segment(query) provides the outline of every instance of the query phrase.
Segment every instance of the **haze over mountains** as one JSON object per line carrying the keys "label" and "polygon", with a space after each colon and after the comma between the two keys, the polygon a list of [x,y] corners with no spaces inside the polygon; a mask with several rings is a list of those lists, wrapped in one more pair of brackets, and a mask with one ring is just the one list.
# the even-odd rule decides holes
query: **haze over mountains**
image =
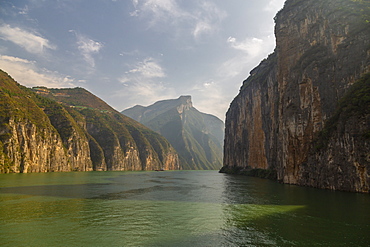
{"label": "haze over mountains", "polygon": [[222,165],[224,130],[224,123],[218,118],[212,115],[199,112],[192,104],[191,96],[182,96],[177,99],[163,100],[146,107],[138,105],[122,111],[123,114],[132,118],[164,136],[172,145],[180,155],[180,163],[183,169],[219,169]]}
{"label": "haze over mountains", "polygon": [[[115,110],[102,100],[83,88],[74,88],[54,89],[43,87],[28,88],[19,84],[4,72],[0,70],[0,173],[17,173],[67,171],[98,171],[113,170],[117,171],[142,170],[213,169],[219,169],[222,164],[222,148],[224,124],[221,120],[214,116],[197,111],[192,105],[190,96],[182,96],[176,100],[160,101],[149,107],[143,107],[137,106],[126,111],[132,113],[134,119],[128,117]],[[138,119],[153,130],[134,120]]]}

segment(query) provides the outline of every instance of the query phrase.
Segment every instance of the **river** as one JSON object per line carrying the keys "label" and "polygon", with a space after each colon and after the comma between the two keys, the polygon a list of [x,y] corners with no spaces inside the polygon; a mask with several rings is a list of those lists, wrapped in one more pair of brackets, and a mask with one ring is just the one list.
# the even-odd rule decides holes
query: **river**
{"label": "river", "polygon": [[0,174],[0,246],[177,246],[341,246],[370,246],[370,198],[368,194],[338,192],[280,184],[273,181],[249,177],[220,174],[216,171],[166,171],[162,172],[81,172],[59,173],[17,174]]}

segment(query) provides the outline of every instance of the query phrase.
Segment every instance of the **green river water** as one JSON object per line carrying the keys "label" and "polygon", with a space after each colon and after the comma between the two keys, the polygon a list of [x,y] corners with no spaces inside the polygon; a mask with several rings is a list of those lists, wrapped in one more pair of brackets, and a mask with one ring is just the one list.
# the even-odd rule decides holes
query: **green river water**
{"label": "green river water", "polygon": [[163,172],[92,172],[17,174],[0,174],[0,246],[237,246],[370,246],[370,198],[368,194],[362,194],[327,191],[280,184],[272,181],[249,177],[220,174],[216,171],[167,171]]}

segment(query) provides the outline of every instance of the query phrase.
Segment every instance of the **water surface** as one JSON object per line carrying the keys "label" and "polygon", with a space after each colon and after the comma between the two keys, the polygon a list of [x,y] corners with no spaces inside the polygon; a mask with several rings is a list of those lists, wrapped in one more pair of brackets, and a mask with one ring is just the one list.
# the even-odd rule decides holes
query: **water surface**
{"label": "water surface", "polygon": [[279,184],[272,181],[249,177],[220,174],[216,171],[167,171],[165,172],[92,172],[70,173],[12,174],[0,174],[0,246],[7,246],[370,246],[370,198],[368,194],[337,192]]}

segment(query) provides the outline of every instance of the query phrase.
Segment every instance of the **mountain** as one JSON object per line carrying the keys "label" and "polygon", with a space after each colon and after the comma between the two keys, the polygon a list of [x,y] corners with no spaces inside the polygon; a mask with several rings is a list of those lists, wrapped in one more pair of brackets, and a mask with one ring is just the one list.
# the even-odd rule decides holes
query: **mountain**
{"label": "mountain", "polygon": [[224,165],[221,172],[246,174],[272,178],[284,183],[328,189],[361,192],[369,192],[370,184],[370,134],[369,96],[370,48],[370,2],[350,0],[287,0],[284,7],[275,17],[276,50],[250,73],[249,77],[244,81],[239,93],[231,104],[226,117],[224,156]]}
{"label": "mountain", "polygon": [[140,122],[155,131],[166,137],[179,154],[181,166],[185,169],[219,169],[222,165],[222,150],[224,135],[224,123],[218,118],[212,115],[199,112],[192,104],[191,96],[182,96],[177,99],[164,100],[155,103],[147,107],[137,105],[129,109],[122,111],[123,114],[132,118]]}
{"label": "mountain", "polygon": [[30,89],[20,85],[4,72],[0,70],[0,173],[18,172],[23,173],[34,172],[112,170],[144,170],[167,169],[180,169],[178,160],[178,156],[176,152],[166,139],[137,122],[117,112],[103,101],[84,89],[80,88],[68,89],[50,89],[43,87]]}

